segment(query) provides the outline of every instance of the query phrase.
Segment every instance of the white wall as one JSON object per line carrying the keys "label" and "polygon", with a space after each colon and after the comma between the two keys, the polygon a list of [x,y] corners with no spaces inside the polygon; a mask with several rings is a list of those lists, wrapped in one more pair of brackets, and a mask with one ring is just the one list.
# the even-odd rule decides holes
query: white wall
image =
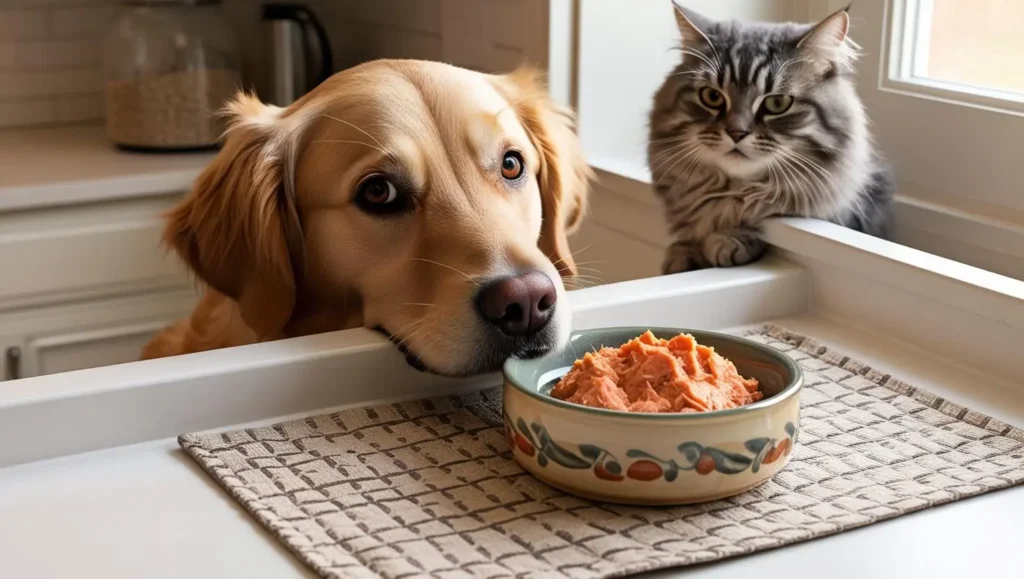
{"label": "white wall", "polygon": [[[678,45],[679,39],[671,0],[581,0],[580,5],[580,42],[577,104],[580,116],[580,132],[592,164],[624,175],[644,179],[648,176],[645,158],[647,119],[651,98],[666,75],[679,61]],[[805,19],[807,0],[683,0],[685,5],[709,17],[724,19],[777,20]]]}

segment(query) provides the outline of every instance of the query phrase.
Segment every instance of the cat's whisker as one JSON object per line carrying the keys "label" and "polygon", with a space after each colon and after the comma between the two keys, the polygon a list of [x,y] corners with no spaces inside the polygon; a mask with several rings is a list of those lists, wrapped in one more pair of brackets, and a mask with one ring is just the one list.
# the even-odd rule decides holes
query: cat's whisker
{"label": "cat's whisker", "polygon": [[819,190],[823,192],[828,190],[827,182],[831,182],[830,174],[819,166],[816,170],[813,166],[808,164],[803,160],[793,151],[785,151],[785,156],[793,163],[794,168],[799,167],[806,176],[814,181]]}
{"label": "cat's whisker", "polygon": [[690,137],[685,134],[681,135],[676,135],[676,136],[659,139],[656,139],[648,141],[648,144],[656,144],[670,142],[678,142],[686,140]]}
{"label": "cat's whisker", "polygon": [[796,151],[789,151],[790,154],[805,162],[817,170],[818,170],[821,175],[827,179],[831,179],[831,172],[829,171],[816,161]]}
{"label": "cat's whisker", "polygon": [[[700,145],[695,144],[683,149],[676,155],[667,160],[658,167],[652,169],[652,171],[656,170],[660,170],[660,168],[669,162],[674,160],[674,162],[667,170],[663,171],[663,177],[671,174],[673,169],[681,162],[685,160],[700,150]],[[659,179],[658,183],[660,184],[661,180]],[[676,178],[678,179],[678,174]]]}
{"label": "cat's whisker", "polygon": [[687,70],[671,73],[670,77],[691,75],[701,77],[716,77],[716,71],[711,68],[703,66],[693,70]]}
{"label": "cat's whisker", "polygon": [[776,68],[774,75],[776,79],[780,78],[786,70],[786,69],[795,64],[801,63],[806,61],[806,59],[794,57],[786,60],[780,65]]}
{"label": "cat's whisker", "polygon": [[716,72],[718,68],[715,63],[710,60],[706,55],[700,52],[692,50],[685,49],[681,49],[682,54],[694,56],[706,64]]}
{"label": "cat's whisker", "polygon": [[[665,175],[669,175],[676,166],[683,161],[696,155],[701,156],[703,149],[698,146],[691,147],[690,152],[678,159],[665,173]],[[679,181],[684,175],[688,174],[688,169],[683,171],[678,172],[669,190],[670,191],[674,191]],[[690,164],[688,162],[687,167],[688,168]]]}
{"label": "cat's whisker", "polygon": [[796,193],[795,198],[798,203],[798,210],[801,215],[810,215],[813,203],[814,192],[807,189],[813,184],[807,179],[800,179],[801,174],[816,179],[816,176],[810,173],[807,168],[795,163],[792,157],[787,157],[787,163],[793,170],[797,187],[794,193]]}
{"label": "cat's whisker", "polygon": [[[690,150],[695,144],[691,144],[680,148],[668,148],[652,158],[649,164],[651,165],[652,171],[657,170],[664,166],[664,164],[675,158],[676,155],[684,153]],[[682,140],[689,140],[685,134]]]}
{"label": "cat's whisker", "polygon": [[793,170],[786,161],[785,156],[778,162],[778,168],[785,182],[785,186],[791,193],[790,197],[794,197],[799,194],[797,187],[797,183],[799,183],[799,176],[794,173]]}

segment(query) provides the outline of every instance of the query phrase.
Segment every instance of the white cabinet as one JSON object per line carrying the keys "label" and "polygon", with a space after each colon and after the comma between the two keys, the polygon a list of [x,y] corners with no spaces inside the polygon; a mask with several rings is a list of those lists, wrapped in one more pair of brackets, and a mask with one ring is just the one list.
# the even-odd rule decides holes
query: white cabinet
{"label": "white cabinet", "polygon": [[196,292],[188,287],[103,299],[90,299],[74,304],[55,306],[44,306],[0,314],[0,327],[15,334],[0,339],[5,365],[1,374],[4,379],[23,378],[137,361],[143,347],[153,335],[177,319],[188,315],[196,300]]}
{"label": "white cabinet", "polygon": [[149,338],[175,320],[189,314],[197,299],[196,289],[175,257],[161,245],[162,214],[182,197],[180,192],[137,199],[106,201],[0,213],[0,260],[5,272],[0,278],[0,380],[8,380],[136,361]]}
{"label": "white cabinet", "polygon": [[169,319],[152,322],[100,328],[74,333],[66,333],[38,338],[29,339],[23,354],[24,360],[23,365],[25,376],[59,373],[99,366],[135,361],[139,360],[139,353],[155,332],[166,326]]}
{"label": "white cabinet", "polygon": [[13,379],[21,375],[21,360],[24,344],[22,339],[18,337],[8,337],[0,336],[0,381]]}

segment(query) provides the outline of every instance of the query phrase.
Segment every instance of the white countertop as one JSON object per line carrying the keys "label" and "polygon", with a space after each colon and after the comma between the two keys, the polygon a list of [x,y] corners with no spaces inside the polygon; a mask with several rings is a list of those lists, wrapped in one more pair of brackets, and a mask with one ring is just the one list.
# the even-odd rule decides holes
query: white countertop
{"label": "white countertop", "polygon": [[17,210],[163,194],[188,190],[199,173],[214,157],[212,152],[183,153],[136,153],[119,150],[107,140],[102,126],[77,126],[71,127],[0,131],[0,211]]}
{"label": "white countertop", "polygon": [[[0,469],[0,576],[24,578],[81,575],[96,577],[310,577],[314,576],[217,486],[169,439]],[[692,576],[737,579],[765,577],[855,579],[870,577],[962,577],[986,572],[999,574],[1018,567],[1018,539],[1024,535],[1024,486],[958,502],[823,539],[714,564],[661,572],[654,576]],[[1017,423],[1024,422],[1024,402],[1019,395],[998,402],[974,391],[980,376],[913,347],[900,346],[813,314],[778,319],[780,325],[815,337],[880,369],[896,369],[901,377],[944,396]]]}

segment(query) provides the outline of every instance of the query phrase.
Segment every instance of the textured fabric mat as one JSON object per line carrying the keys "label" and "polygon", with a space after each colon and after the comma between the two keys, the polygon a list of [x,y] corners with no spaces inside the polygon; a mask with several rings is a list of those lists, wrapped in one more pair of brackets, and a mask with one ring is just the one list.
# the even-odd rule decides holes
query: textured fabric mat
{"label": "textured fabric mat", "polygon": [[807,382],[802,397],[801,435],[790,464],[770,482],[740,496],[707,504],[672,508],[635,508],[594,503],[555,491],[523,472],[510,458],[501,427],[500,392],[350,410],[266,427],[212,435],[181,435],[179,444],[242,505],[304,561],[324,577],[608,577],[661,568],[707,562],[822,537],[930,507],[1024,482],[1024,431],[949,402],[858,363],[805,338],[771,326],[749,336],[786,352],[805,369]]}

